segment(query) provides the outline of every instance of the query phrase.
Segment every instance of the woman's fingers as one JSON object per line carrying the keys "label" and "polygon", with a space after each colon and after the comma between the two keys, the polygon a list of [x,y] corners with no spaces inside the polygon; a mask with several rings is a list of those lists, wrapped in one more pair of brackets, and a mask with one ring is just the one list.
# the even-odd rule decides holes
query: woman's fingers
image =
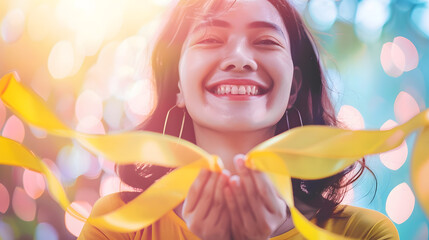
{"label": "woman's fingers", "polygon": [[245,155],[237,155],[234,159],[237,170],[240,177],[240,182],[244,191],[243,197],[246,197],[249,205],[255,218],[262,215],[264,210],[261,206],[261,200],[265,196],[261,196],[258,191],[253,175],[253,171],[245,167],[244,163]]}
{"label": "woman's fingers", "polygon": [[252,171],[253,178],[259,195],[268,211],[271,213],[275,212],[277,207],[279,198],[277,192],[268,176],[263,173],[259,171]]}
{"label": "woman's fingers", "polygon": [[248,229],[248,226],[253,226],[256,221],[257,214],[253,211],[253,208],[257,206],[251,206],[250,203],[256,203],[253,201],[249,201],[248,197],[246,193],[240,177],[239,177],[235,175],[230,178],[230,185],[232,188],[232,195],[234,198],[237,205],[237,206],[236,210],[241,217],[243,223],[246,229]]}
{"label": "woman's fingers", "polygon": [[225,174],[219,174],[214,191],[214,193],[211,205],[208,206],[209,210],[208,214],[206,218],[207,220],[207,224],[211,225],[213,226],[219,222],[220,218],[222,218],[222,212],[227,208],[223,205],[225,204],[224,197],[223,189],[224,189],[228,181],[228,176]]}
{"label": "woman's fingers", "polygon": [[188,193],[183,205],[183,215],[186,215],[194,211],[195,207],[201,196],[203,187],[204,186],[211,175],[211,172],[207,170],[203,169],[202,169],[199,174],[198,176],[191,186]]}

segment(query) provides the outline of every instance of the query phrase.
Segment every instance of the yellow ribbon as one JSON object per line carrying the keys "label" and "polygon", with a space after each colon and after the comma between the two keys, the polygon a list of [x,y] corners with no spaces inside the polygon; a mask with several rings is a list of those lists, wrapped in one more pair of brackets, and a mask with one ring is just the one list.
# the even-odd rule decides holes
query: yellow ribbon
{"label": "yellow ribbon", "polygon": [[[184,200],[191,185],[201,168],[219,171],[223,167],[218,165],[217,156],[212,156],[193,144],[177,138],[156,133],[140,131],[108,135],[89,135],[75,132],[67,127],[52,113],[39,96],[16,81],[13,74],[7,74],[0,81],[0,97],[11,110],[29,124],[45,130],[51,134],[75,139],[89,150],[119,164],[142,162],[176,168],[174,171],[160,179],[136,198],[122,207],[104,215],[86,219],[92,224],[118,232],[127,232],[136,231],[153,223]],[[424,128],[422,133],[417,138],[411,166],[412,181],[416,195],[428,215],[429,215],[429,192],[423,187],[423,183],[427,178],[429,159],[427,147],[429,140],[429,110],[425,110],[406,123],[387,131],[353,131],[324,126],[307,126],[293,129],[272,138],[253,148],[247,155],[246,165],[251,168],[265,172],[271,179],[276,188],[289,206],[296,227],[307,239],[345,239],[318,227],[306,219],[294,206],[291,177],[303,179],[318,179],[331,176],[341,171],[366,155],[384,152],[398,147],[411,132]],[[78,217],[84,218],[71,208],[61,184],[43,163],[21,145],[9,139],[1,138],[0,145],[3,149],[7,149],[0,159],[0,164],[14,165],[32,169],[45,175],[51,192],[55,198],[65,210]]]}

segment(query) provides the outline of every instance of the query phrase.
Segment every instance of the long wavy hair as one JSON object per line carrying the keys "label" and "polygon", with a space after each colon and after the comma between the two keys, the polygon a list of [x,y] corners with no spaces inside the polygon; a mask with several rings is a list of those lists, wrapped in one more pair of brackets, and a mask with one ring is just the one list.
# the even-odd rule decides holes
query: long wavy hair
{"label": "long wavy hair", "polygon": [[[163,29],[154,47],[151,60],[154,84],[157,90],[157,104],[151,116],[142,126],[143,130],[162,133],[167,111],[176,104],[176,95],[179,91],[178,86],[179,75],[178,70],[178,65],[181,55],[181,50],[184,42],[192,25],[197,19],[215,17],[232,6],[234,2],[230,3],[220,0],[180,0],[176,7],[170,12],[170,16]],[[277,10],[282,18],[288,32],[293,63],[297,67],[301,69],[302,77],[302,83],[294,108],[301,113],[303,125],[327,125],[338,126],[333,106],[328,96],[328,87],[323,73],[313,37],[305,25],[298,12],[285,0],[268,0]],[[344,197],[348,186],[352,184],[362,173],[365,167],[365,160],[361,159],[358,171],[352,171],[356,166],[352,166],[338,174],[324,179],[308,181],[293,179],[294,196],[303,202],[318,209],[316,216],[319,225],[334,215],[336,207],[340,204]],[[151,165],[121,165],[116,167],[119,175],[123,182],[141,191],[145,190],[158,179],[173,169]],[[166,134],[178,136],[183,115],[183,111],[175,110],[170,113]],[[297,115],[289,113],[289,126],[284,115],[276,125],[276,134],[279,134],[291,128],[302,125]],[[182,138],[191,142],[196,143],[191,119],[187,113]],[[121,199],[128,201],[137,195],[123,193]],[[344,177],[350,173],[351,177]]]}

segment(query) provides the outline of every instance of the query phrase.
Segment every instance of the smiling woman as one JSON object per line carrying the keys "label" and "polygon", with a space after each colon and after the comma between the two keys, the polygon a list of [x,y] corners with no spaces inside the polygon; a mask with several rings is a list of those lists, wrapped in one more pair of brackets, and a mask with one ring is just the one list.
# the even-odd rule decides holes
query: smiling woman
{"label": "smiling woman", "polygon": [[[260,143],[294,127],[305,125],[338,125],[327,93],[326,84],[311,36],[296,11],[284,0],[224,0],[181,0],[173,10],[169,19],[160,35],[152,56],[153,77],[158,91],[158,105],[141,129],[179,136],[220,157],[225,169],[220,173],[202,170],[192,186],[185,202],[150,226],[133,233],[117,233],[86,224],[79,239],[303,239],[302,235],[295,229],[286,203],[279,195],[268,178],[262,173],[244,167],[245,153]],[[366,162],[362,159],[359,168],[352,173],[353,166],[334,176],[320,180],[306,181],[293,178],[293,184],[296,206],[311,221],[328,230],[344,236],[360,239],[399,239],[394,225],[382,214],[369,210],[340,205],[348,186],[362,174]],[[172,170],[157,166],[136,164],[118,166],[118,172],[123,182],[138,189],[137,193],[125,192],[104,197],[96,203],[91,214],[98,215],[109,212],[121,206],[149,187],[155,181]],[[353,177],[345,179],[347,173]],[[168,128],[164,126],[168,119]]]}

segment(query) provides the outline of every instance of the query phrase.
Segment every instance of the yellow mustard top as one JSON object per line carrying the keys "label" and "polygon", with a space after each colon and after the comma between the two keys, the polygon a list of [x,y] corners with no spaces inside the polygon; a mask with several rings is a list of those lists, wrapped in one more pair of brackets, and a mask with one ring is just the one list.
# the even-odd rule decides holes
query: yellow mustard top
{"label": "yellow mustard top", "polygon": [[[358,239],[375,239],[380,240],[400,239],[397,230],[392,222],[384,215],[376,211],[368,209],[351,206],[344,206],[345,208],[342,213],[328,220],[324,227],[327,230],[341,235]],[[85,224],[78,239],[79,240],[168,240],[172,239],[183,240],[201,240],[191,232],[187,227],[184,221],[173,212],[175,211],[171,211],[149,227],[130,233],[119,233],[97,228],[88,223]],[[91,215],[101,215],[107,213],[124,205],[119,193],[115,193],[104,197],[97,201],[94,206]],[[305,239],[295,228],[278,236],[271,238],[271,240],[282,240],[286,239],[295,240],[300,240]]]}

